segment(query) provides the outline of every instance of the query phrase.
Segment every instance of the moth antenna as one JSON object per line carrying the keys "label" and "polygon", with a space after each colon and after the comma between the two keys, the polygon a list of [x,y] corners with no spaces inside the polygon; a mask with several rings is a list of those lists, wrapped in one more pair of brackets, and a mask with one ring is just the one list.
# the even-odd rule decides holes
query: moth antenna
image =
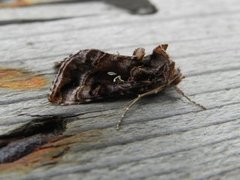
{"label": "moth antenna", "polygon": [[137,98],[136,98],[131,101],[130,101],[129,105],[127,105],[124,109],[124,111],[121,117],[116,126],[116,129],[119,130],[120,130],[121,125],[123,121],[123,120],[127,113],[134,104],[141,99],[141,95],[139,94]]}
{"label": "moth antenna", "polygon": [[160,86],[154,89],[142,94],[139,94],[136,98],[131,101],[130,101],[129,105],[127,105],[124,109],[124,111],[120,119],[117,123],[116,128],[118,130],[120,130],[121,126],[123,122],[123,120],[125,117],[127,113],[134,104],[135,104],[144,97],[150,95],[157,94],[161,91],[162,91],[165,86],[166,88],[166,85],[162,85],[164,86]]}
{"label": "moth antenna", "polygon": [[189,97],[186,95],[185,94],[183,91],[176,86],[174,86],[174,88],[178,94],[182,95],[184,97],[189,101],[199,107],[204,110],[207,110],[207,108],[200,104],[194,101]]}

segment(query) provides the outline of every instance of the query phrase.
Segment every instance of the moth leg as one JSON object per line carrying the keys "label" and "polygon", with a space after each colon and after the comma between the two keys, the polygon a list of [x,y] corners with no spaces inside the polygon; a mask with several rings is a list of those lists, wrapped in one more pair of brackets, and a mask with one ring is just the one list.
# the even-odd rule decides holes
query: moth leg
{"label": "moth leg", "polygon": [[165,85],[161,85],[163,86],[160,86],[156,88],[145,93],[140,94],[134,99],[129,103],[130,104],[126,106],[122,115],[119,121],[117,122],[116,129],[119,130],[123,122],[123,120],[127,113],[134,104],[135,104],[144,97],[147,96],[155,94],[157,94],[161,91],[167,86]]}
{"label": "moth leg", "polygon": [[207,108],[200,104],[194,101],[189,97],[186,95],[185,94],[183,91],[176,86],[173,86],[177,93],[181,95],[187,99],[189,101],[199,107],[204,110],[207,110]]}

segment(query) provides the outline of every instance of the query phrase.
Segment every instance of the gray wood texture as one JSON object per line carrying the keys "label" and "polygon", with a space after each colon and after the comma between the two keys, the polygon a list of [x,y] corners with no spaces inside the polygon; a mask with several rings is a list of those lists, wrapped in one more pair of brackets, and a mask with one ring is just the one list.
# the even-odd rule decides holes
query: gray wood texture
{"label": "gray wood texture", "polygon": [[[46,5],[15,9],[0,9],[0,22],[31,19],[31,23],[15,23],[0,26],[0,67],[11,68],[21,68],[46,77],[49,82],[45,87],[39,90],[17,91],[1,88],[0,93],[0,135],[10,134],[27,124],[32,123],[33,117],[18,114],[44,115],[51,114],[82,114],[67,121],[66,128],[63,134],[71,138],[45,145],[43,149],[52,146],[70,148],[54,163],[41,163],[25,172],[17,168],[10,171],[0,169],[0,179],[86,179],[218,179],[240,179],[240,158],[239,154],[240,146],[240,95],[240,4],[239,0],[190,0],[170,0],[166,1],[152,0],[151,2],[160,10],[157,14],[144,16],[134,15],[99,2],[76,3],[72,4]],[[55,106],[50,104],[47,99],[47,95],[51,82],[55,76],[53,68],[54,63],[59,61],[69,54],[81,49],[92,48],[98,48],[112,53],[131,54],[136,47],[143,47],[149,52],[159,43],[169,43],[168,51],[172,58],[186,76],[179,86],[182,90],[194,100],[209,108],[204,111],[190,103],[171,89],[154,97],[145,98],[135,105],[128,114],[120,131],[116,131],[114,127],[121,115],[122,109],[129,101],[128,99],[111,102],[103,102],[80,105],[66,106]],[[39,22],[38,19],[45,19],[45,22]]]}

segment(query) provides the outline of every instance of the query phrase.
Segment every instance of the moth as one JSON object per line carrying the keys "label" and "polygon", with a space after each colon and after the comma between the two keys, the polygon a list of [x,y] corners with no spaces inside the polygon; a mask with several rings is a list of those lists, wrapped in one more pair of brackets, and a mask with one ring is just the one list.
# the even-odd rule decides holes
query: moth
{"label": "moth", "polygon": [[141,48],[136,48],[131,56],[127,56],[111,54],[95,49],[91,49],[81,50],[75,54],[66,58],[57,65],[58,69],[57,75],[54,81],[48,97],[48,100],[52,103],[60,105],[65,105],[78,104],[107,99],[115,99],[124,96],[130,97],[135,96],[136,98],[126,107],[122,116],[117,125],[117,129],[119,129],[125,115],[131,106],[132,106],[143,97],[158,93],[169,87],[174,87],[176,91],[192,102],[204,109],[206,108],[193,101],[182,92],[177,86],[181,82],[184,77],[179,69],[175,67],[175,62],[171,60],[166,51],[168,46],[167,44],[162,44],[153,49],[152,53],[149,55],[145,55],[145,49]]}

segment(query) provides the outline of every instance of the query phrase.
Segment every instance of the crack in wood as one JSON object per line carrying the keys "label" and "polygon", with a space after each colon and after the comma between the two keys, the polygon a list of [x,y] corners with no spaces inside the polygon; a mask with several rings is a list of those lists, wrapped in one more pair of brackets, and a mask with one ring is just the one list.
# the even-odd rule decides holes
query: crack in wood
{"label": "crack in wood", "polygon": [[[50,141],[52,141],[65,137],[61,137],[61,135],[65,130],[67,121],[77,116],[85,114],[86,113],[80,113],[76,114],[69,114],[47,115],[29,115],[36,118],[19,128],[12,131],[7,134],[0,136],[0,163],[6,163],[13,162],[29,154],[34,152],[34,151]],[[58,157],[63,154],[63,153],[59,154],[54,158]],[[64,153],[65,153],[66,148],[64,148]],[[66,146],[65,144],[61,146]]]}
{"label": "crack in wood", "polygon": [[85,18],[93,16],[99,16],[99,14],[95,13],[91,13],[93,14],[88,14],[76,16],[61,17],[57,18],[43,18],[27,19],[23,19],[7,20],[0,20],[0,26],[6,25],[19,24],[24,24],[37,23],[48,22],[64,20],[80,18]]}
{"label": "crack in wood", "polygon": [[0,137],[0,146],[3,146],[0,150],[0,164],[2,163],[6,163],[15,161],[33,152],[38,148],[47,143],[48,141],[57,137],[65,130],[65,118],[64,118],[57,116],[45,116],[47,117],[43,117],[36,119],[35,119],[19,128],[14,130],[8,134],[2,135]]}
{"label": "crack in wood", "polygon": [[26,19],[12,20],[0,21],[0,26],[7,25],[18,24],[22,24],[35,23],[44,22],[57,21],[61,20],[72,19],[76,17],[63,17],[61,18],[57,18],[41,19]]}
{"label": "crack in wood", "polygon": [[[55,134],[59,134],[65,130],[66,122],[66,118],[70,118],[69,117],[58,115],[39,115],[39,116],[28,123],[6,134],[0,136],[0,139],[13,138],[19,137],[22,138],[31,136],[37,134],[47,134],[51,133]],[[70,116],[73,117],[74,115]]]}

